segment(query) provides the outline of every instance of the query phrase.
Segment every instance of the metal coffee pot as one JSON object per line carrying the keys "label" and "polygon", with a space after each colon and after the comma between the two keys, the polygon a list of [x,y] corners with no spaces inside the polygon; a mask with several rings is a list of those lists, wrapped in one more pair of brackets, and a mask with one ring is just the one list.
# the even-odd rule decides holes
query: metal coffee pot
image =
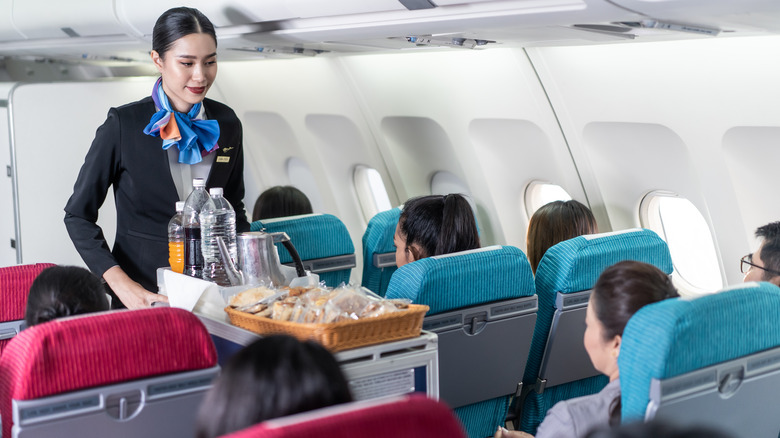
{"label": "metal coffee pot", "polygon": [[230,255],[223,238],[218,238],[219,252],[225,267],[231,285],[255,285],[264,284],[268,285],[272,283],[277,286],[286,285],[285,277],[280,268],[281,264],[274,244],[281,242],[292,256],[298,277],[306,276],[302,262],[288,235],[283,232],[268,233],[261,231],[257,232],[245,232],[237,236],[237,267]]}

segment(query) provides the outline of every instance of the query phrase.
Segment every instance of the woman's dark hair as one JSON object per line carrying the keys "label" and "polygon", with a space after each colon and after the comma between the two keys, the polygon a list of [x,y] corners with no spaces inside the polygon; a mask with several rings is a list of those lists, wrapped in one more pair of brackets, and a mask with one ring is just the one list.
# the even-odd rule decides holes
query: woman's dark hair
{"label": "woman's dark hair", "polygon": [[32,326],[59,318],[74,315],[108,310],[109,306],[104,287],[100,279],[92,273],[84,268],[72,266],[54,266],[45,269],[36,277],[31,286],[28,297],[25,318],[26,326]]}
{"label": "woman's dark hair", "polygon": [[156,22],[153,29],[152,44],[152,50],[156,51],[162,59],[166,53],[173,44],[173,43],[182,37],[192,34],[205,33],[213,37],[216,45],[217,40],[214,26],[208,18],[197,9],[185,7],[178,7],[167,10],[159,17]]}
{"label": "woman's dark hair", "polygon": [[348,385],[333,355],[322,346],[314,341],[301,341],[286,335],[275,335],[259,339],[231,357],[205,398],[200,408],[197,421],[197,438],[212,438],[245,428],[266,420],[333,405],[352,401]]}
{"label": "woman's dark hair", "polygon": [[545,252],[552,246],[558,243],[581,235],[598,233],[597,223],[590,209],[583,204],[575,200],[567,201],[553,201],[539,208],[530,219],[527,234],[527,256],[534,274]]}
{"label": "woman's dark hair", "polygon": [[435,195],[418,197],[410,199],[404,204],[399,221],[399,228],[402,236],[405,236],[407,246],[416,260],[432,256],[480,248],[480,243],[476,223],[472,209],[465,197],[459,194],[449,194],[445,196]]}
{"label": "woman's dark hair", "polygon": [[[622,336],[625,327],[631,317],[642,307],[665,299],[679,296],[677,291],[668,275],[653,265],[641,262],[628,260],[616,263],[604,270],[594,285],[590,303],[593,309],[594,314],[603,327],[604,340],[609,340],[618,335]],[[614,400],[610,409],[610,425],[620,424],[620,396]]]}
{"label": "woman's dark hair", "polygon": [[292,186],[275,186],[266,190],[260,194],[255,203],[252,216],[254,221],[273,218],[313,213],[313,211],[310,201],[304,193],[298,189]]}

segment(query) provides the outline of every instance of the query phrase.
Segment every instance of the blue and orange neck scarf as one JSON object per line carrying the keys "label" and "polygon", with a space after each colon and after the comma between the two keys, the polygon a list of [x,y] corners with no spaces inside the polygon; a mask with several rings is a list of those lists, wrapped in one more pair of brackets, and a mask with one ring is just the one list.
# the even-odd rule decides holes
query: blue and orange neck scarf
{"label": "blue and orange neck scarf", "polygon": [[161,85],[163,78],[159,78],[154,85],[152,96],[155,104],[159,111],[152,116],[149,124],[145,127],[143,132],[148,135],[161,137],[163,141],[163,150],[167,150],[172,146],[177,146],[179,150],[178,162],[185,164],[195,164],[202,161],[202,156],[214,151],[220,147],[216,144],[220,134],[219,123],[215,120],[206,120],[194,119],[200,112],[203,103],[196,103],[187,114],[174,111]]}

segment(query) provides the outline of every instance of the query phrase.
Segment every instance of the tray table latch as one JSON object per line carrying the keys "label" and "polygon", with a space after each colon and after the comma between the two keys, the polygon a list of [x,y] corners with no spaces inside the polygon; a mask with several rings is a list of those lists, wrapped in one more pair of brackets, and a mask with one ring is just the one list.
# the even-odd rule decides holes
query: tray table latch
{"label": "tray table latch", "polygon": [[465,315],[462,329],[466,334],[471,336],[476,335],[482,331],[485,327],[487,323],[487,311],[484,311],[471,314]]}

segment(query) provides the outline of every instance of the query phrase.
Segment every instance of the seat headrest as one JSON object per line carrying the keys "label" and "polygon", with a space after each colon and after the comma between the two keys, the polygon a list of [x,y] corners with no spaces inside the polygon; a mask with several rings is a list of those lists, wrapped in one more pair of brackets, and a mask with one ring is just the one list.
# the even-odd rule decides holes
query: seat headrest
{"label": "seat headrest", "polygon": [[490,302],[533,295],[535,291],[533,277],[529,263],[524,253],[518,248],[511,246],[496,246],[449,254],[443,257],[429,257],[404,265],[393,274],[387,289],[387,298],[407,298],[416,303],[428,305],[430,309],[428,315]]}
{"label": "seat headrest", "polygon": [[267,438],[278,437],[292,438],[316,436],[323,438],[346,438],[370,436],[380,438],[389,438],[401,436],[408,438],[465,438],[465,433],[451,410],[441,402],[427,398],[423,395],[416,394],[398,398],[382,399],[362,401],[333,406],[267,421],[243,430],[225,436],[224,438]]}
{"label": "seat headrest", "polygon": [[[393,240],[396,227],[400,218],[401,210],[400,206],[392,209],[378,213],[370,219],[362,240],[364,252],[364,260],[370,260],[371,254],[376,253],[382,253],[395,252],[395,248]],[[365,257],[368,253],[368,258]]]}
{"label": "seat headrest", "polygon": [[653,378],[660,379],[668,378],[771,348],[780,346],[780,331],[778,327],[778,310],[780,306],[780,288],[770,283],[761,282],[747,284],[725,289],[718,293],[690,300],[677,298],[655,303],[641,308],[629,321],[624,331],[618,364],[620,370],[622,397],[622,413],[624,422],[643,419],[649,400],[650,383]]}
{"label": "seat headrest", "polygon": [[10,403],[10,399],[29,400],[65,392],[172,373],[209,368],[217,364],[217,356],[213,342],[203,323],[191,312],[175,308],[150,308],[152,309],[111,311],[60,319],[37,325],[23,331],[13,339],[0,357],[0,403]]}
{"label": "seat headrest", "polygon": [[632,229],[618,232],[603,233],[578,237],[561,242],[549,248],[541,259],[536,272],[536,287],[540,290],[570,293],[591,289],[604,269],[622,260],[633,260],[652,264],[668,274],[672,273],[673,267],[668,245],[654,232],[648,229]]}
{"label": "seat headrest", "polygon": [[0,268],[0,322],[21,320],[24,319],[27,299],[31,285],[39,273],[45,269],[57,265],[50,263],[33,264],[4,267]]}
{"label": "seat headrest", "polygon": [[[312,214],[308,215],[291,216],[284,218],[276,218],[270,221],[253,221],[250,226],[250,231],[260,231],[264,228],[267,233],[286,232],[302,260],[309,260],[342,255],[354,254],[355,249],[348,231],[343,222],[335,216],[328,214]],[[280,246],[279,251],[280,263],[289,263],[293,261],[291,256],[285,248]]]}

